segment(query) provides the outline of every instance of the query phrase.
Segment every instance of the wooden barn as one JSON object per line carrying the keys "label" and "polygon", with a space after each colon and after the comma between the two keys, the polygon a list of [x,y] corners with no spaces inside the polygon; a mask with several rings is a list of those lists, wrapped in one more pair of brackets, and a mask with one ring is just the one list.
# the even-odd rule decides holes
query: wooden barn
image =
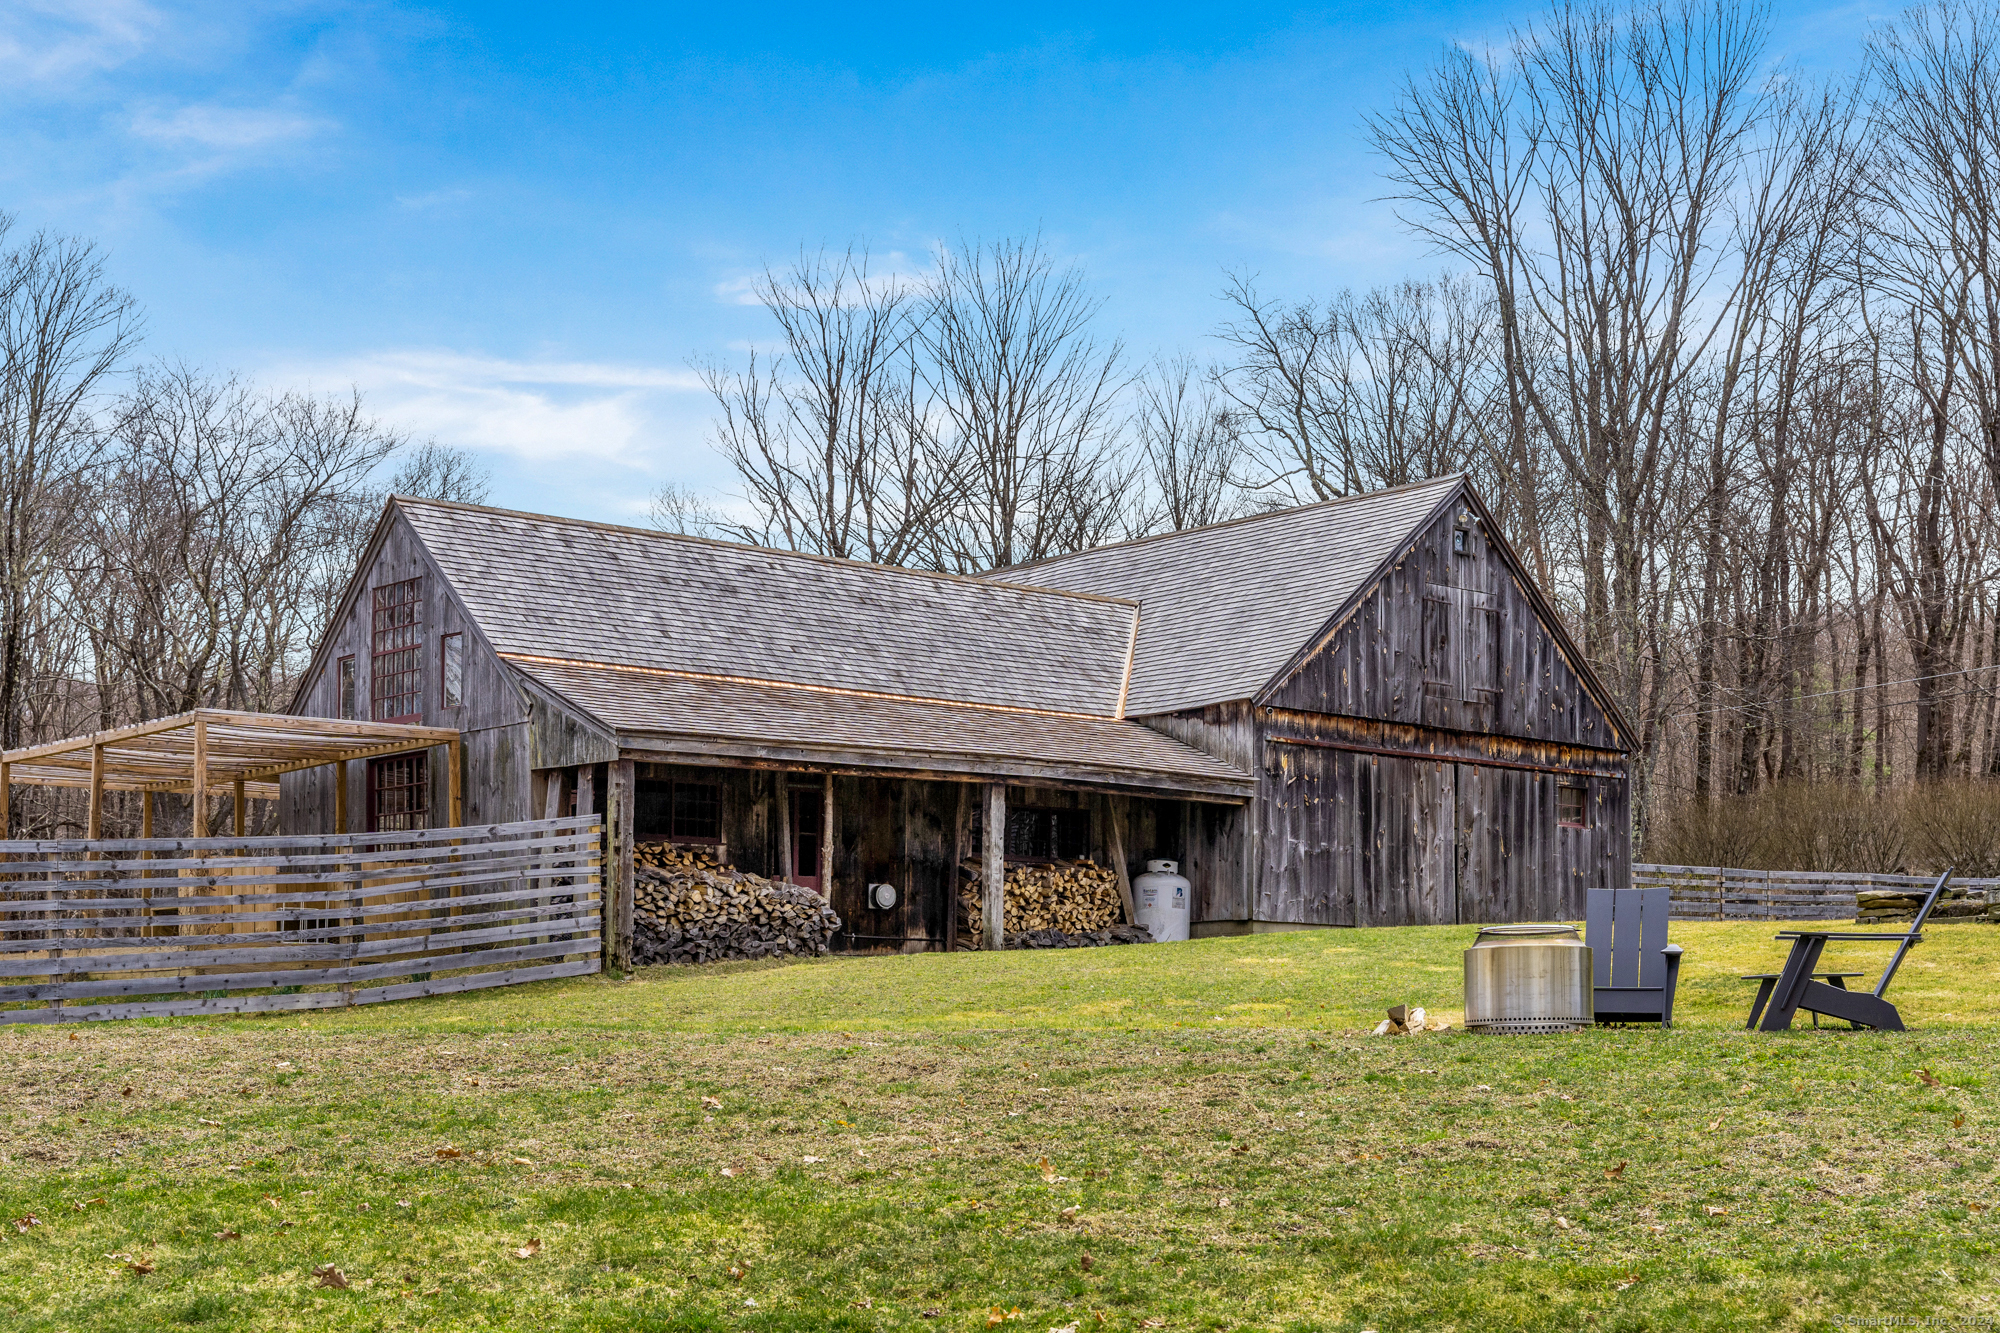
{"label": "wooden barn", "polygon": [[[1194,885],[1196,933],[1343,925],[1505,920],[1579,914],[1583,887],[1629,880],[1625,724],[1463,479],[1451,478],[1096,550],[980,578],[889,568],[607,525],[435,501],[392,499],[293,702],[294,714],[452,727],[462,736],[460,788],[468,824],[600,811],[608,823],[607,952],[629,951],[633,846],[651,840],[707,845],[743,869],[819,888],[844,920],[847,949],[951,948],[961,863],[1090,858],[1136,871],[1152,857],[1177,859]],[[280,817],[287,832],[395,830],[437,823],[453,786],[439,750],[284,775]],[[895,906],[872,908],[866,885],[895,886]]]}

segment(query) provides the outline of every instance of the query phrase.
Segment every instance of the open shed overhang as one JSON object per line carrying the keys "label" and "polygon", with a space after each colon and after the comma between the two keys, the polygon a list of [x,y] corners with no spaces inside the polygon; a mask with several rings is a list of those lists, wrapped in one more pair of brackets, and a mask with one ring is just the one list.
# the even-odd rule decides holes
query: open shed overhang
{"label": "open shed overhang", "polygon": [[[92,836],[99,836],[99,793],[112,791],[197,793],[232,787],[238,798],[276,799],[279,776],[288,772],[444,746],[452,748],[451,776],[453,823],[457,825],[459,732],[455,729],[209,709],[201,709],[124,727],[0,753],[0,789],[9,792],[14,783],[90,789]],[[207,821],[197,802],[197,835]]]}

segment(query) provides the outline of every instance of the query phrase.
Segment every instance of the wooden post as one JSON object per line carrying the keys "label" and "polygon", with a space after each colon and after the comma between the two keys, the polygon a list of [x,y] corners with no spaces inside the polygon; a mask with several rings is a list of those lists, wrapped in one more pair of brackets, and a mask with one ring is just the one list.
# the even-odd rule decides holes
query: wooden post
{"label": "wooden post", "polygon": [[608,765],[606,812],[610,853],[605,863],[607,946],[606,963],[623,971],[632,967],[632,940],[635,903],[635,851],[632,833],[635,815],[636,781],[634,760],[624,757]]}
{"label": "wooden post", "polygon": [[1136,915],[1123,836],[1123,808],[1120,803],[1123,798],[1108,796],[1103,799],[1110,853],[1115,872],[1126,924],[1136,924]]}
{"label": "wooden post", "polygon": [[104,747],[99,744],[91,747],[90,785],[87,824],[87,837],[92,840],[102,839],[103,834],[102,818],[103,812],[104,772]]}
{"label": "wooden post", "polygon": [[1004,847],[1006,819],[1006,788],[1004,783],[988,783],[986,793],[986,808],[983,822],[984,884],[984,936],[981,947],[990,950],[1004,949],[1004,888],[1005,880]]}
{"label": "wooden post", "polygon": [[791,821],[789,779],[787,773],[781,772],[776,775],[776,798],[779,816],[779,881],[790,884],[794,876],[794,842]]}
{"label": "wooden post", "polygon": [[154,792],[149,789],[141,792],[141,839],[151,839],[154,835]]}
{"label": "wooden post", "polygon": [[192,836],[198,839],[208,837],[208,825],[206,800],[208,788],[208,754],[205,719],[198,714],[193,723],[194,737],[192,820]]}
{"label": "wooden post", "polygon": [[233,836],[240,838],[247,834],[247,804],[245,780],[239,776],[233,780]]}
{"label": "wooden post", "polygon": [[448,759],[448,796],[450,827],[456,828],[463,827],[463,741],[455,739],[447,743]]}
{"label": "wooden post", "polygon": [[945,880],[946,908],[944,949],[947,953],[955,952],[957,920],[960,903],[960,891],[969,825],[971,783],[956,783],[957,796],[953,827],[952,856]]}
{"label": "wooden post", "polygon": [[[154,835],[154,794],[151,789],[141,790],[141,839],[151,839]],[[144,923],[141,928],[141,937],[151,937],[155,933],[150,920],[154,914],[150,902],[153,892],[149,884],[141,890],[142,905],[141,914]],[[143,854],[142,859],[149,860],[154,859],[155,854],[149,851]]]}
{"label": "wooden post", "polygon": [[835,816],[834,775],[830,772],[825,775],[823,799],[823,813],[820,843],[820,861],[818,871],[822,896],[831,902],[834,859],[834,826]]}
{"label": "wooden post", "polygon": [[337,760],[334,764],[334,824],[333,833],[344,834],[349,832],[348,808],[348,785],[349,781],[348,760]]}
{"label": "wooden post", "polygon": [[11,839],[11,764],[5,761],[0,761],[0,840]]}

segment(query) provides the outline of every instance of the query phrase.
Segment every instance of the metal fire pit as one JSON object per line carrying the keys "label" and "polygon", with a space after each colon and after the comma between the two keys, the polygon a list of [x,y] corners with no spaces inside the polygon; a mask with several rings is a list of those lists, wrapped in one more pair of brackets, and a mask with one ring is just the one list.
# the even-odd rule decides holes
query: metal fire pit
{"label": "metal fire pit", "polygon": [[1465,1026],[1469,1031],[1508,1034],[1568,1032],[1594,1024],[1592,955],[1571,926],[1560,924],[1527,924],[1483,927],[1472,947],[1465,951]]}

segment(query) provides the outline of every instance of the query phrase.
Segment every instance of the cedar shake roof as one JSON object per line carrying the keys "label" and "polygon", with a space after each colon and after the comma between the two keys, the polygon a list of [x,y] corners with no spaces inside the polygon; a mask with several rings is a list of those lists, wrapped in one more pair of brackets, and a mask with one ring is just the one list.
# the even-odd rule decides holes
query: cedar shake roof
{"label": "cedar shake roof", "polygon": [[491,645],[511,667],[600,721],[625,749],[1099,785],[1238,800],[1254,793],[1255,779],[1222,761],[1122,717],[1139,608],[1127,599],[842,560],[484,507],[397,497],[393,502]]}
{"label": "cedar shake roof", "polygon": [[991,577],[1012,583],[1137,599],[1140,605],[1139,631],[1126,710],[1134,718],[1255,697],[1457,490],[1464,478],[1454,476],[1090,550],[998,572]]}
{"label": "cedar shake roof", "polygon": [[735,679],[722,679],[606,665],[508,658],[509,663],[613,728],[622,749],[846,764],[943,774],[997,774],[1082,780],[1135,789],[1247,797],[1255,781],[1230,765],[1133,722],[968,706]]}
{"label": "cedar shake roof", "polygon": [[1106,717],[1118,718],[1137,609],[1130,601],[856,562],[540,515],[399,497],[395,501],[496,651],[516,653]]}

